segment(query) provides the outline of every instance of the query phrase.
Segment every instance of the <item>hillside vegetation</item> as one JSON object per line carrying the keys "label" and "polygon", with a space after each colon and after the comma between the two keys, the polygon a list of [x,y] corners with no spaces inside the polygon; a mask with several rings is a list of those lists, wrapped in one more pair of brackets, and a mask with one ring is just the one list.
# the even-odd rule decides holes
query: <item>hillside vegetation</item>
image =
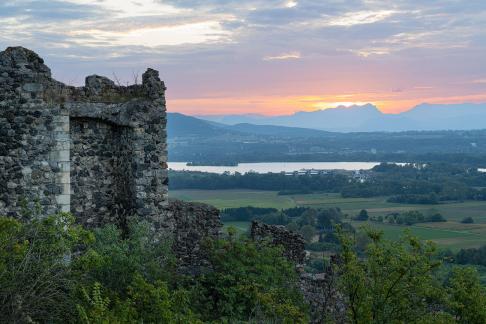
{"label": "hillside vegetation", "polygon": [[[124,236],[114,225],[88,230],[74,224],[70,214],[61,214],[25,223],[6,217],[0,219],[0,321],[7,323],[21,322],[78,323],[148,323],[261,322],[306,323],[310,315],[297,286],[297,273],[294,265],[282,256],[282,250],[265,242],[255,243],[243,237],[238,238],[232,230],[221,240],[208,242],[206,247],[211,267],[194,276],[178,274],[168,242],[154,241],[145,223],[132,223],[129,234]],[[321,314],[323,320],[338,317],[345,322],[366,323],[372,322],[481,323],[486,322],[486,291],[480,286],[477,273],[469,268],[448,268],[443,266],[431,243],[423,243],[407,234],[398,242],[385,241],[379,232],[367,231],[369,243],[360,253],[364,258],[358,257],[354,239],[340,231],[341,253],[334,269],[338,275],[335,284],[342,294],[344,308],[340,311],[326,310]]]}

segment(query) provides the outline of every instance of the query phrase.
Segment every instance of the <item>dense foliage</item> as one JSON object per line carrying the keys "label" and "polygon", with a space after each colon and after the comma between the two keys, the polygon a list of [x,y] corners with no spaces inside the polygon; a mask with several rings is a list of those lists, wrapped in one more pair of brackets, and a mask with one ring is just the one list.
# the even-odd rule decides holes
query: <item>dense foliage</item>
{"label": "dense foliage", "polygon": [[431,193],[429,194],[406,194],[396,195],[391,197],[387,199],[388,202],[395,203],[418,204],[439,204],[439,199],[436,193]]}
{"label": "dense foliage", "polygon": [[466,216],[468,217],[464,217],[461,221],[461,223],[466,224],[470,224],[474,223],[474,219],[470,216]]}
{"label": "dense foliage", "polygon": [[230,221],[249,221],[260,218],[265,215],[277,213],[280,212],[275,208],[266,208],[247,206],[249,207],[231,208],[222,210],[221,215],[221,219],[223,222]]}
{"label": "dense foliage", "polygon": [[297,285],[297,274],[293,265],[284,258],[281,250],[265,243],[257,244],[247,240],[237,240],[232,233],[227,240],[213,242],[211,249],[210,259],[214,271],[207,272],[199,278],[197,284],[193,289],[193,294],[191,299],[197,303],[196,308],[200,310],[205,321],[224,321],[233,322],[238,321],[302,323],[306,321],[307,317],[304,304]]}
{"label": "dense foliage", "polygon": [[486,289],[480,285],[478,275],[472,268],[454,268],[444,279],[436,274],[442,263],[437,259],[434,244],[427,242],[423,243],[408,234],[397,241],[383,240],[382,233],[368,229],[367,233],[370,243],[366,246],[363,257],[359,257],[356,251],[356,243],[350,236],[340,235],[342,250],[339,261],[334,268],[340,275],[338,281],[340,289],[344,296],[347,307],[347,322],[356,323],[486,323]]}
{"label": "dense foliage", "polygon": [[361,210],[360,213],[353,219],[360,221],[365,221],[369,219],[369,216],[367,210],[363,210],[365,209]]}
{"label": "dense foliage", "polygon": [[131,224],[128,234],[111,225],[90,231],[74,224],[74,218],[68,214],[61,214],[25,223],[6,217],[0,217],[0,323],[26,322],[127,323],[196,323],[209,321],[238,322],[251,321],[306,322],[307,313],[296,284],[297,276],[293,265],[283,257],[280,249],[263,242],[258,245],[245,239],[237,239],[232,235],[219,241],[208,243],[207,247],[212,269],[197,276],[184,276],[176,273],[174,259],[169,248],[169,242],[155,240],[146,223]]}
{"label": "dense foliage", "polygon": [[52,217],[42,220],[35,220],[27,224],[23,224],[16,220],[10,218],[0,217],[0,322],[9,323],[18,322],[28,322],[32,320],[46,322],[57,319],[65,315],[69,316],[74,313],[73,304],[69,302],[69,291],[73,291],[75,283],[70,273],[70,260],[73,250],[80,244],[87,243],[92,240],[92,235],[79,227],[73,224],[74,218],[68,214],[61,214],[56,217]]}
{"label": "dense foliage", "polygon": [[[309,319],[309,312],[299,289],[297,272],[294,265],[282,256],[282,250],[266,241],[254,242],[244,237],[237,237],[233,230],[219,240],[206,242],[205,246],[210,267],[195,275],[182,275],[177,272],[169,241],[155,240],[146,223],[132,223],[126,233],[111,225],[89,231],[75,224],[71,214],[60,214],[24,223],[7,217],[0,218],[0,322],[97,323],[194,323],[211,322],[306,323]],[[346,320],[353,323],[390,322],[425,323],[484,323],[486,319],[486,293],[473,269],[463,267],[440,273],[441,263],[432,244],[424,243],[408,235],[395,242],[383,240],[381,233],[367,230],[367,240],[360,240],[363,234],[353,235],[339,230],[327,238],[339,246],[339,261],[333,265],[337,276],[336,287],[341,291]],[[314,228],[325,228],[330,224],[339,229],[341,225],[332,223],[339,214],[338,210],[312,211],[306,208],[289,209],[287,217],[300,219],[303,227],[313,224]],[[314,268],[324,269],[326,262],[313,259]]]}
{"label": "dense foliage", "polygon": [[474,168],[457,164],[437,163],[429,163],[427,164],[408,164],[403,166],[394,164],[381,164],[373,168],[370,179],[362,183],[353,182],[342,188],[341,193],[343,197],[357,197],[390,196],[389,201],[399,203],[422,204],[436,204],[442,201],[485,200],[486,198],[486,190],[475,188],[486,186],[486,174],[478,171]]}

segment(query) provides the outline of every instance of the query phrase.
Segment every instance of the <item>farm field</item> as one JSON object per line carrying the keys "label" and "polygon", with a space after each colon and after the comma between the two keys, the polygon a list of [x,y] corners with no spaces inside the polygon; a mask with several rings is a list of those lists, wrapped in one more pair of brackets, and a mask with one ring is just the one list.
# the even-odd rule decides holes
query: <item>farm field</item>
{"label": "farm field", "polygon": [[403,236],[405,228],[406,229],[410,230],[411,234],[420,238],[420,239],[433,241],[443,248],[448,248],[456,252],[462,248],[478,247],[482,245],[486,244],[486,226],[478,224],[472,226],[468,229],[461,228],[463,224],[450,221],[443,223],[423,223],[411,226],[384,224],[373,222],[357,222],[353,221],[352,224],[356,228],[366,224],[378,229],[383,230],[385,238],[393,240]]}
{"label": "farm field", "polygon": [[247,206],[261,207],[263,208],[270,207],[282,209],[290,208],[296,206],[294,199],[290,196],[278,196],[276,191],[239,190],[170,190],[170,198],[174,198],[187,201],[203,202],[214,206],[220,209]]}
{"label": "farm field", "polygon": [[[364,222],[352,221],[353,226],[358,229],[363,226],[369,226],[383,231],[385,239],[395,240],[403,236],[405,230],[409,230],[411,234],[423,240],[429,240],[434,242],[442,248],[448,248],[455,252],[462,248],[467,248],[478,247],[486,244],[486,227],[479,225],[473,226],[468,230],[464,230],[454,229],[455,225],[464,225],[452,222],[440,223],[441,224],[447,224],[450,229],[444,228],[441,226],[435,227],[435,223],[427,223],[411,226],[384,224],[372,222]],[[244,232],[248,230],[250,226],[250,222],[234,221],[224,223],[225,228],[232,226],[236,228],[239,232]]]}
{"label": "farm field", "polygon": [[[213,205],[221,209],[227,208],[251,206],[260,207],[270,207],[282,209],[300,206],[323,208],[340,207],[344,213],[352,217],[362,209],[367,209],[370,216],[385,215],[389,213],[410,210],[419,210],[426,211],[432,208],[440,212],[449,221],[442,223],[425,223],[412,226],[401,226],[377,223],[368,223],[373,226],[383,230],[386,237],[392,239],[398,238],[405,229],[409,229],[411,233],[425,240],[432,240],[442,247],[457,250],[461,248],[476,247],[486,244],[486,202],[474,201],[451,203],[436,205],[411,205],[386,202],[386,197],[359,198],[342,198],[339,194],[327,193],[301,195],[279,196],[276,191],[232,190],[171,190],[170,196],[181,200],[202,202]],[[250,223],[240,222],[232,222],[224,225],[231,225],[244,232]],[[475,224],[463,224],[459,222],[466,216],[471,216],[475,219]],[[367,222],[353,222],[354,227],[359,227]]]}
{"label": "farm field", "polygon": [[172,190],[169,197],[184,200],[201,202],[213,205],[218,208],[222,209],[226,208],[250,206],[261,207],[271,207],[279,209],[283,209],[298,206],[303,206],[319,208],[324,208],[339,207],[346,213],[352,216],[356,214],[362,209],[366,209],[371,216],[385,215],[392,212],[397,212],[409,210],[417,210],[426,211],[432,209],[439,211],[447,220],[459,222],[465,217],[469,216],[473,217],[476,224],[486,224],[486,201],[471,201],[433,205],[418,205],[391,203],[386,202],[387,197],[357,198],[342,198],[339,194],[331,193],[326,193],[299,195],[279,196],[276,191],[238,190]]}

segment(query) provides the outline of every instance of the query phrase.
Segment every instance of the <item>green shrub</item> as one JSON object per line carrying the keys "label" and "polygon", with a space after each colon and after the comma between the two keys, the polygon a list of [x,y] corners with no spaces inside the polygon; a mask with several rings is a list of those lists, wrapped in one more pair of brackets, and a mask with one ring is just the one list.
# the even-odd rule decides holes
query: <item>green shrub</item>
{"label": "green shrub", "polygon": [[452,272],[447,285],[449,311],[454,314],[455,318],[458,323],[486,323],[486,289],[480,285],[479,276],[476,270],[472,268],[465,268],[455,267]]}
{"label": "green shrub", "polygon": [[398,241],[383,240],[383,232],[369,229],[365,230],[369,240],[362,256],[357,254],[356,241],[350,236],[341,233],[341,246],[340,261],[334,267],[339,274],[338,285],[347,305],[347,322],[360,323],[486,323],[486,290],[480,285],[479,276],[472,268],[454,268],[445,282],[436,273],[442,266],[437,257],[435,246],[429,242],[424,243],[407,233]]}
{"label": "green shrub", "polygon": [[122,231],[114,225],[108,225],[93,230],[95,241],[87,247],[84,253],[74,260],[73,269],[83,285],[90,286],[98,281],[108,291],[125,296],[127,287],[132,283],[136,274],[140,274],[152,282],[159,280],[168,281],[174,270],[175,260],[170,249],[170,241],[159,241],[155,239],[148,223],[142,222],[130,224],[128,237],[124,237]]}
{"label": "green shrub", "polygon": [[49,322],[61,318],[70,318],[73,314],[69,296],[70,290],[76,281],[70,273],[70,261],[73,256],[72,252],[83,244],[90,242],[93,238],[91,234],[74,224],[74,217],[69,214],[64,213],[41,219],[35,219],[27,223],[23,223],[11,218],[0,217],[0,322],[5,323],[34,321],[39,322]]}
{"label": "green shrub", "polygon": [[228,239],[211,242],[208,247],[213,271],[205,273],[197,279],[197,285],[193,288],[191,300],[204,321],[244,322],[248,321],[265,322],[302,323],[307,321],[306,312],[302,297],[297,285],[297,275],[294,265],[282,256],[282,250],[265,242],[257,243],[244,239],[238,239],[230,235]]}

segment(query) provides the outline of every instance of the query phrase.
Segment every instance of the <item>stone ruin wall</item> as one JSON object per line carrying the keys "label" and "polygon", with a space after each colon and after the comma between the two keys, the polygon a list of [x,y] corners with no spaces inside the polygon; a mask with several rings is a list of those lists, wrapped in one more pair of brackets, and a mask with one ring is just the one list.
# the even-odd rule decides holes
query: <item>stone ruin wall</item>
{"label": "stone ruin wall", "polygon": [[306,257],[305,246],[305,241],[300,234],[290,231],[285,226],[279,225],[270,225],[254,220],[251,225],[250,232],[251,237],[254,241],[258,241],[266,239],[270,239],[273,244],[283,246],[283,253],[285,257],[294,262],[299,266],[303,265]]}
{"label": "stone ruin wall", "polygon": [[[78,222],[91,227],[113,222],[124,227],[129,217],[136,215],[151,222],[155,229],[172,234],[174,251],[183,272],[194,273],[208,264],[202,243],[206,237],[217,238],[221,227],[218,210],[210,206],[168,200],[167,148],[166,141],[165,85],[159,78],[157,70],[148,69],[143,76],[142,84],[123,87],[106,78],[94,75],[87,77],[85,87],[68,86],[52,79],[50,70],[37,54],[24,48],[14,47],[0,53],[0,215],[22,218],[24,209],[33,210],[38,204],[41,217],[62,211],[74,213]],[[322,323],[322,314],[330,310],[336,315],[332,322],[342,323],[344,307],[335,288],[334,275],[330,270],[326,274],[314,275],[301,272],[300,287],[311,309],[313,323]],[[301,236],[281,227],[252,222],[251,237],[256,241],[269,237],[274,244],[283,246],[285,256],[298,264],[301,271],[305,258],[304,241]]]}
{"label": "stone ruin wall", "polygon": [[250,232],[252,239],[257,242],[264,240],[269,240],[272,244],[283,247],[282,255],[296,264],[299,275],[299,288],[303,295],[304,299],[309,307],[311,317],[309,323],[346,323],[346,306],[342,296],[338,291],[337,276],[332,266],[340,261],[334,256],[331,257],[331,265],[326,267],[325,272],[316,274],[304,272],[304,264],[306,259],[305,242],[301,235],[285,228],[285,226],[264,224],[258,221],[252,221]]}
{"label": "stone ruin wall", "polygon": [[124,223],[130,215],[138,215],[151,221],[156,228],[176,226],[168,224],[163,212],[168,204],[168,186],[166,132],[165,85],[159,78],[157,71],[149,69],[144,73],[141,85],[119,86],[109,79],[95,75],[87,77],[85,87],[74,87],[65,85],[52,79],[50,70],[37,54],[24,48],[14,47],[0,53],[0,215],[20,218],[26,206],[32,209],[39,204],[41,215],[48,215],[61,211],[72,212],[82,224],[95,226],[106,223]]}

